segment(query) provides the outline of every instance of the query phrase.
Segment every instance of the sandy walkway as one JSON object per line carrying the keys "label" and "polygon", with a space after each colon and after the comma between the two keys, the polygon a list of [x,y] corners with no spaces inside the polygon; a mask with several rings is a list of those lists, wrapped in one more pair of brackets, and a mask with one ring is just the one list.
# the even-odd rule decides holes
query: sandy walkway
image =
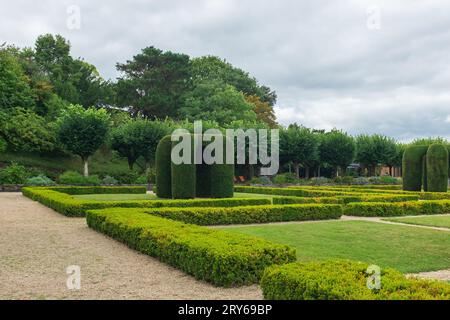
{"label": "sandy walkway", "polygon": [[[262,299],[261,292],[258,286],[227,289],[218,288],[203,282],[198,281],[182,272],[145,255],[135,252],[124,245],[88,228],[84,218],[67,218],[44,206],[30,200],[17,193],[0,193],[0,299]],[[81,290],[68,290],[66,284],[67,279],[66,268],[71,265],[81,266]]]}

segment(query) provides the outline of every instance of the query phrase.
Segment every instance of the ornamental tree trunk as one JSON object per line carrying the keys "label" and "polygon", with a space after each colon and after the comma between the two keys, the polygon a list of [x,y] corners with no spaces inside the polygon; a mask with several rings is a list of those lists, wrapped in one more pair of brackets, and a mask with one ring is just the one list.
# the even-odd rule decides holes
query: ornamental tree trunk
{"label": "ornamental tree trunk", "polygon": [[83,159],[84,165],[84,176],[87,177],[89,176],[88,161],[87,157],[86,159]]}
{"label": "ornamental tree trunk", "polygon": [[294,163],[293,165],[294,167],[296,178],[298,179],[300,178],[300,174],[299,165],[298,163]]}

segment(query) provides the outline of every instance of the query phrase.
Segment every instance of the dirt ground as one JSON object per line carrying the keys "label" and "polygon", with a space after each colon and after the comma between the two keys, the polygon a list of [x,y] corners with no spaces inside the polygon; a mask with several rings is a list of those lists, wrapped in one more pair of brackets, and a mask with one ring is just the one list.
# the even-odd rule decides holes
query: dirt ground
{"label": "dirt ground", "polygon": [[[194,278],[155,259],[131,250],[124,245],[88,228],[84,218],[67,218],[40,204],[24,197],[19,193],[0,193],[0,299],[262,299],[262,294],[258,286],[225,289],[215,287],[207,283],[195,280]],[[68,266],[79,266],[81,273],[81,289],[69,290],[66,283],[70,275],[65,272]]]}

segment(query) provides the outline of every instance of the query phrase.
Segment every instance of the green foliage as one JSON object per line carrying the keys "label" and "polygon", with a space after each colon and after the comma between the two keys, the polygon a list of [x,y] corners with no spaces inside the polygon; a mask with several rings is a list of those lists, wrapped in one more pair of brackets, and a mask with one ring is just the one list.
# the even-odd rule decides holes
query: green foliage
{"label": "green foliage", "polygon": [[426,191],[433,192],[447,192],[448,188],[449,168],[448,164],[449,162],[449,156],[447,148],[441,144],[432,144],[428,149],[426,156],[427,187]]}
{"label": "green foliage", "polygon": [[443,282],[407,278],[401,273],[393,269],[381,269],[381,289],[370,290],[367,285],[367,279],[373,273],[368,273],[368,264],[360,262],[341,260],[336,261],[296,263],[270,267],[264,273],[261,282],[264,298],[270,300],[434,300],[438,299],[445,300],[450,299],[450,285]]}
{"label": "green foliage", "polygon": [[105,185],[115,185],[119,184],[118,180],[113,177],[112,177],[108,175],[106,176],[102,179],[102,184]]}
{"label": "green foliage", "polygon": [[355,153],[355,143],[353,138],[346,133],[335,129],[331,131],[321,135],[320,137],[319,154],[320,161],[326,165],[333,167],[337,174],[337,170],[339,167],[345,169],[353,160]]}
{"label": "green foliage", "polygon": [[52,180],[44,175],[38,175],[40,176],[32,177],[27,179],[25,184],[28,186],[53,186],[57,184]]}
{"label": "green foliage", "polygon": [[272,198],[272,200],[274,205],[298,204],[312,203],[343,204],[344,204],[344,199],[341,197],[306,197],[284,196],[276,196]]}
{"label": "green foliage", "polygon": [[169,51],[164,52],[154,47],[148,47],[143,49],[140,53],[134,56],[132,60],[122,64],[117,64],[117,69],[122,75],[118,78],[117,89],[117,101],[119,106],[126,107],[132,106],[132,113],[136,115],[141,114],[149,118],[155,118],[176,117],[178,108],[184,106],[184,96],[188,91],[190,87],[190,76],[189,55],[173,53]]}
{"label": "green foliage", "polygon": [[5,111],[12,108],[19,107],[27,109],[33,109],[34,107],[35,97],[28,83],[29,79],[25,74],[23,69],[19,62],[10,49],[0,45],[0,111]]}
{"label": "green foliage", "polygon": [[11,165],[5,168],[0,170],[0,184],[25,184],[30,175],[29,171],[23,166],[16,163],[12,163]]}
{"label": "green foliage", "polygon": [[185,105],[180,111],[181,116],[191,121],[198,120],[209,120],[218,122],[220,126],[237,120],[252,121],[256,121],[256,113],[253,111],[254,105],[246,101],[244,95],[231,85],[227,85],[216,81],[208,81],[197,84],[193,90],[187,94]]}
{"label": "green foliage", "polygon": [[0,126],[0,134],[4,135],[12,149],[16,151],[29,151],[46,152],[55,150],[56,138],[54,132],[54,124],[49,122],[44,118],[27,109],[19,108],[14,108],[9,111],[8,115]]}
{"label": "green foliage", "polygon": [[378,165],[392,165],[397,157],[398,153],[397,146],[395,140],[391,138],[381,135],[375,134],[370,136],[368,135],[360,135],[356,137],[356,153],[355,160],[364,166],[369,167],[369,175],[374,175],[375,167]]}
{"label": "green foliage", "polygon": [[285,163],[293,163],[297,178],[299,178],[299,166],[308,167],[318,159],[318,150],[319,142],[318,137],[314,134],[312,130],[296,124],[292,124],[286,129],[280,131],[280,160]]}
{"label": "green foliage", "polygon": [[[170,161],[171,165],[171,182],[172,198],[177,199],[187,199],[196,197],[196,166],[193,159],[194,152],[191,152],[191,160],[189,164],[182,163],[180,164],[176,164]],[[179,141],[173,141],[172,146],[177,144]],[[158,190],[159,192],[159,185]]]}
{"label": "green foliage", "polygon": [[98,176],[94,175],[86,177],[75,171],[67,171],[65,172],[59,176],[58,181],[60,184],[73,185],[99,185],[102,183],[101,182]]}
{"label": "green foliage", "polygon": [[272,180],[274,184],[286,184],[293,183],[297,182],[297,178],[296,178],[295,174],[291,173],[283,173],[275,175]]}
{"label": "green foliage", "polygon": [[7,143],[4,139],[0,137],[0,153],[4,152],[7,148]]}
{"label": "green foliage", "polygon": [[422,191],[423,164],[423,157],[425,156],[429,146],[418,146],[414,145],[406,148],[403,157],[402,165],[403,181],[403,189],[409,191]]}
{"label": "green foliage", "polygon": [[344,215],[359,216],[384,217],[395,216],[418,215],[438,214],[442,214],[450,212],[450,200],[426,200],[424,201],[413,201],[392,203],[380,202],[372,202],[350,203],[344,207]]}
{"label": "green foliage", "polygon": [[172,191],[171,158],[171,153],[172,147],[171,136],[167,136],[160,140],[156,150],[156,186],[157,190],[156,191],[157,196],[161,198],[172,198]]}
{"label": "green foliage", "polygon": [[258,238],[235,234],[169,220],[143,213],[142,210],[130,210],[109,209],[100,211],[88,211],[87,216],[87,222],[89,227],[106,234],[141,252],[157,258],[192,275],[198,279],[210,282],[218,286],[236,286],[254,283],[259,280],[265,268],[273,264],[279,264],[295,261],[295,251],[288,246],[275,244]]}
{"label": "green foliage", "polygon": [[241,198],[207,199],[175,200],[136,200],[114,201],[98,201],[75,199],[69,195],[102,194],[141,194],[146,193],[146,186],[132,186],[122,187],[104,186],[78,187],[57,186],[59,187],[39,188],[28,187],[22,188],[23,195],[28,197],[45,205],[66,216],[84,216],[86,211],[90,209],[97,209],[117,207],[132,208],[147,208],[170,207],[228,207],[254,205],[264,205],[271,204],[270,199],[262,198]]}
{"label": "green foliage", "polygon": [[152,121],[138,118],[127,122],[112,131],[111,140],[112,149],[117,151],[120,156],[127,158],[130,169],[132,170],[134,164],[139,157],[143,157],[148,167],[149,163],[154,159],[158,143],[163,137],[170,133],[171,129],[169,122],[156,120]]}
{"label": "green foliage", "polygon": [[247,72],[233,66],[224,60],[214,56],[205,56],[197,58],[191,59],[191,72],[194,84],[215,81],[219,81],[225,84],[233,86],[238,92],[242,92],[247,95],[255,95],[263,102],[265,102],[272,106],[276,103],[277,98],[276,93],[265,86],[260,86],[255,78],[250,76]]}
{"label": "green foliage", "polygon": [[333,204],[293,204],[291,205],[266,205],[250,206],[227,208],[171,208],[149,209],[147,213],[171,219],[199,225],[217,225],[240,224],[263,223],[289,221],[321,220],[328,219],[339,219],[342,214],[342,206]]}
{"label": "green foliage", "polygon": [[87,175],[86,168],[88,158],[94,154],[106,140],[109,128],[109,117],[105,109],[98,109],[90,108],[85,110],[80,106],[71,106],[61,117],[58,121],[58,138],[65,149],[76,155],[80,156],[85,164],[85,175]]}

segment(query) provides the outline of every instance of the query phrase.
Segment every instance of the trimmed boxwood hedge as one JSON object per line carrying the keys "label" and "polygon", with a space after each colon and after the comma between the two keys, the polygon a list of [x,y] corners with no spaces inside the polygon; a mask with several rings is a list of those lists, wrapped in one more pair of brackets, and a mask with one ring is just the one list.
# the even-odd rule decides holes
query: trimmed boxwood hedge
{"label": "trimmed boxwood hedge", "polygon": [[437,300],[450,300],[450,285],[444,282],[407,278],[401,273],[393,269],[381,269],[381,289],[370,290],[367,285],[367,280],[370,275],[367,272],[368,264],[354,261],[340,260],[322,262],[292,263],[279,266],[273,266],[266,269],[261,281],[261,286],[264,298],[270,300],[426,300],[430,299]]}
{"label": "trimmed boxwood hedge", "polygon": [[216,225],[239,224],[262,223],[289,221],[321,220],[328,219],[337,219],[341,217],[342,213],[342,206],[333,204],[294,204],[292,205],[267,205],[224,208],[162,208],[145,210],[147,213],[185,222],[200,225]]}
{"label": "trimmed boxwood hedge", "polygon": [[393,203],[381,202],[374,202],[370,203],[366,202],[356,203],[350,203],[344,206],[344,214],[351,216],[366,216],[383,217],[394,216],[417,215],[440,214],[450,213],[450,200],[424,200],[426,201],[421,201],[413,202],[415,201]]}
{"label": "trimmed boxwood hedge", "polygon": [[432,192],[447,192],[448,188],[449,161],[449,157],[447,148],[441,144],[432,144],[429,148],[426,155],[426,162],[427,174],[426,178],[427,184],[427,191]]}
{"label": "trimmed boxwood hedge", "polygon": [[405,195],[401,194],[397,195],[384,195],[386,194],[378,195],[379,194],[373,195],[374,194],[366,195],[363,194],[359,196],[346,196],[324,197],[315,198],[309,197],[291,197],[287,196],[281,197],[273,197],[273,204],[283,204],[306,203],[335,203],[346,204],[354,202],[393,202],[416,201],[420,200],[418,195]]}
{"label": "trimmed boxwood hedge", "polygon": [[56,187],[45,187],[46,189],[64,193],[71,195],[101,194],[144,194],[148,191],[145,186],[58,186]]}
{"label": "trimmed boxwood hedge", "polygon": [[231,287],[250,284],[258,282],[265,268],[274,264],[281,264],[296,261],[296,254],[295,249],[288,246],[269,242],[260,238],[201,227],[150,215],[137,210],[106,209],[106,210],[87,211],[87,223],[89,227],[106,234],[126,244],[132,248],[149,255],[180,269],[198,279],[207,281],[219,286]]}
{"label": "trimmed boxwood hedge", "polygon": [[28,197],[45,205],[64,215],[74,217],[81,217],[85,215],[86,210],[93,209],[99,209],[112,207],[135,208],[164,207],[227,207],[253,205],[264,205],[271,204],[271,200],[263,198],[246,198],[202,199],[178,200],[138,200],[116,201],[99,201],[76,199],[67,194],[46,188],[36,187],[26,187],[22,189],[23,195]]}
{"label": "trimmed boxwood hedge", "polygon": [[422,191],[423,167],[423,158],[428,150],[428,146],[410,146],[405,149],[402,160],[403,186],[403,190],[414,191]]}
{"label": "trimmed boxwood hedge", "polygon": [[172,198],[171,165],[171,153],[172,147],[171,136],[169,135],[161,139],[157,146],[156,153],[156,158],[155,162],[156,168],[156,193],[158,197],[163,198]]}

